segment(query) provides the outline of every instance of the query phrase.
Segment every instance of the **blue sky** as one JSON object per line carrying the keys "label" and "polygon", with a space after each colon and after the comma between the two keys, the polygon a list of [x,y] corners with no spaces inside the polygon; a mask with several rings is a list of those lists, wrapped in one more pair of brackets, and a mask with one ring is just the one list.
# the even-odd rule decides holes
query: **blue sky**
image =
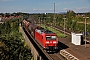
{"label": "blue sky", "polygon": [[34,13],[53,13],[54,9],[54,4],[52,3],[55,3],[55,12],[58,12],[56,13],[61,12],[66,12],[68,10],[72,10],[76,12],[90,12],[90,0],[0,0],[0,12],[5,13],[21,12]]}

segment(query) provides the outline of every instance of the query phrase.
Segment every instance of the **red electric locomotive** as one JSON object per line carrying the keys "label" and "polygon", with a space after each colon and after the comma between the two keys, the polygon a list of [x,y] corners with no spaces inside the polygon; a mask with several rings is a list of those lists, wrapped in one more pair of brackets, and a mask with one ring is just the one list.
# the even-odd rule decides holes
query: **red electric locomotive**
{"label": "red electric locomotive", "polygon": [[[54,51],[58,50],[58,38],[56,34],[51,31],[45,29],[39,26],[31,24],[32,23],[29,24],[28,22],[23,25],[25,25],[28,27],[28,31],[32,34],[35,39],[36,41],[37,39],[37,41],[42,47],[48,51]],[[23,22],[24,24],[24,21]],[[27,25],[28,25],[29,26],[27,26]]]}
{"label": "red electric locomotive", "polygon": [[41,45],[44,49],[52,51],[50,50],[57,50],[58,48],[58,39],[56,34],[48,30],[44,29],[40,27],[40,28],[35,29],[35,38]]}

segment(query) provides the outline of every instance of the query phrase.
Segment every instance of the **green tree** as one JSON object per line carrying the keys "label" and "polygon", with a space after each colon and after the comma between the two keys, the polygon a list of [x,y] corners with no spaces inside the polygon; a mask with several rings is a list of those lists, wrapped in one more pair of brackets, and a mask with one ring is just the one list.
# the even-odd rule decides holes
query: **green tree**
{"label": "green tree", "polygon": [[[1,32],[0,41],[1,42],[3,43],[3,46],[0,46],[0,53],[1,55],[0,56],[1,60],[28,60],[32,58],[31,50],[27,47],[29,46],[25,46],[25,43],[22,35],[19,31],[19,20],[17,19],[12,19],[5,22],[6,23],[0,24],[1,31],[0,29]],[[4,31],[4,35],[3,33]]]}

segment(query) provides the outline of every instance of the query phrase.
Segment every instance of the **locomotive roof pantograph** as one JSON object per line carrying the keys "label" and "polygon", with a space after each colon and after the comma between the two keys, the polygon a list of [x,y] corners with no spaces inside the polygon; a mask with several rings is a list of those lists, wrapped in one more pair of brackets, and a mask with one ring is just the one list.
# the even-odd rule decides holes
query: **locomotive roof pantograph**
{"label": "locomotive roof pantograph", "polygon": [[43,33],[50,34],[56,34],[51,31],[45,29],[41,27],[39,28],[37,28],[36,31],[41,34]]}

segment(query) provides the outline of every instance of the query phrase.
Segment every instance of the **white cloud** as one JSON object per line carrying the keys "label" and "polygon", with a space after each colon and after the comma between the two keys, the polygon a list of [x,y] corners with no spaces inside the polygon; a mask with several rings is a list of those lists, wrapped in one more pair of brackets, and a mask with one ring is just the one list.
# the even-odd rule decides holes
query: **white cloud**
{"label": "white cloud", "polygon": [[34,9],[32,10],[36,10],[38,9]]}
{"label": "white cloud", "polygon": [[3,2],[12,1],[14,0],[0,0],[0,2]]}
{"label": "white cloud", "polygon": [[44,11],[46,9],[32,9],[35,11]]}
{"label": "white cloud", "polygon": [[65,8],[62,10],[66,11],[70,9],[69,8]]}
{"label": "white cloud", "polygon": [[66,2],[60,2],[56,3],[56,5],[63,4],[70,4],[76,2],[74,1],[70,1]]}
{"label": "white cloud", "polygon": [[38,9],[37,8],[29,10],[29,12],[39,12],[48,13],[53,12],[53,9]]}
{"label": "white cloud", "polygon": [[90,7],[83,7],[79,8],[75,8],[74,10],[77,12],[90,12]]}
{"label": "white cloud", "polygon": [[55,9],[32,9],[32,11],[53,11]]}
{"label": "white cloud", "polygon": [[62,12],[63,11],[65,11],[72,10],[76,12],[90,12],[90,7],[81,7],[79,8],[63,8]]}
{"label": "white cloud", "polygon": [[87,7],[83,7],[79,8],[76,8],[76,10],[85,10],[90,8]]}

